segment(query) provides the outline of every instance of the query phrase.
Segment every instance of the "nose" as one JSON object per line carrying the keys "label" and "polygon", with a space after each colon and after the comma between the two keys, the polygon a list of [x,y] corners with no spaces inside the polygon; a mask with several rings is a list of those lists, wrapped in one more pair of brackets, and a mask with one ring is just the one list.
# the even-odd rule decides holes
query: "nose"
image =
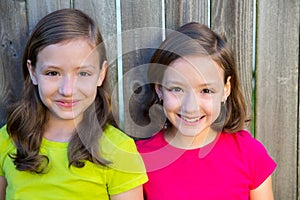
{"label": "nose", "polygon": [[189,114],[196,115],[200,112],[199,107],[200,109],[200,100],[195,93],[191,91],[191,92],[185,94],[184,98],[182,99],[181,108],[183,113]]}
{"label": "nose", "polygon": [[74,91],[75,79],[74,77],[70,76],[64,76],[61,80],[61,82],[58,90],[59,94],[61,94],[63,96],[72,96]]}

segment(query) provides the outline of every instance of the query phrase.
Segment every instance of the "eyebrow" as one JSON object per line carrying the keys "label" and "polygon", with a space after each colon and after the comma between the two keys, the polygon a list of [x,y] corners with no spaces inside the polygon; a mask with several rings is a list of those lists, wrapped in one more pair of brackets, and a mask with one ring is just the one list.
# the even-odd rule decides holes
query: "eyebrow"
{"label": "eyebrow", "polygon": [[[46,65],[42,65],[39,69],[40,72],[43,72],[45,70],[49,70],[47,69],[53,70],[57,70],[61,69],[57,66],[55,66],[50,64],[48,65],[47,63]],[[37,67],[36,69],[38,69]]]}
{"label": "eyebrow", "polygon": [[[50,64],[48,65],[42,65],[41,69],[45,69],[49,68],[56,69],[61,69],[61,67],[54,65]],[[97,67],[93,65],[81,65],[83,66],[78,66],[74,69],[81,69],[92,68],[96,69]]]}
{"label": "eyebrow", "polygon": [[[166,81],[164,85],[169,85],[167,84],[176,85],[182,85],[182,82],[176,80],[172,80],[170,81]],[[208,83],[204,83],[197,86],[201,87],[209,87],[217,85],[216,83],[212,82]]]}
{"label": "eyebrow", "polygon": [[75,68],[77,69],[88,68],[92,68],[97,69],[97,67],[93,65],[82,65],[84,66],[79,66]]}

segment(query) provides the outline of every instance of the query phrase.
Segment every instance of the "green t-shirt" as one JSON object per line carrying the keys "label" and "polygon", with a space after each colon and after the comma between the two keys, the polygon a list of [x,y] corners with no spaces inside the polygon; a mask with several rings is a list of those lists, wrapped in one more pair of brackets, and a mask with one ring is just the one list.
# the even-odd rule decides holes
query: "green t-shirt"
{"label": "green t-shirt", "polygon": [[0,130],[0,176],[5,176],[8,184],[6,191],[6,199],[28,199],[32,200],[36,199],[41,200],[53,199],[57,200],[76,199],[84,200],[85,199],[89,200],[93,199],[108,200],[110,195],[118,194],[134,188],[144,183],[148,180],[145,171],[144,165],[142,159],[138,153],[133,140],[119,130],[110,125],[105,128],[103,135],[99,141],[100,145],[100,150],[105,159],[113,162],[108,167],[102,166],[86,161],[84,168],[68,167],[67,149],[68,147],[68,142],[55,142],[43,139],[41,146],[40,153],[49,157],[49,163],[47,173],[39,174],[21,171],[16,170],[15,166],[8,155],[17,151],[9,136],[4,125]]}

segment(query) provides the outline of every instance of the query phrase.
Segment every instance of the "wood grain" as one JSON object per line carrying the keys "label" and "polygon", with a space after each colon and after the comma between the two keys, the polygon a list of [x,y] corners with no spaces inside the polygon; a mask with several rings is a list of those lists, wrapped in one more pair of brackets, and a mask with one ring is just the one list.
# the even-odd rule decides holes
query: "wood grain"
{"label": "wood grain", "polygon": [[299,1],[285,1],[275,0],[271,2],[267,0],[259,0],[258,5],[257,56],[257,61],[256,82],[257,86],[256,95],[256,137],[263,142],[275,160],[279,164],[274,176],[274,181],[275,199],[297,199],[297,192],[299,185],[297,187],[297,156],[298,150],[297,146],[298,134],[298,108],[299,100],[297,96],[299,89],[298,83],[299,69]]}
{"label": "wood grain", "polygon": [[208,5],[207,1],[203,0],[175,0],[177,1],[171,0],[166,0],[166,6],[165,4],[166,12],[166,27],[169,29],[175,30],[184,24],[193,21],[208,25],[208,18],[209,20],[208,13]]}
{"label": "wood grain", "polygon": [[27,10],[28,16],[29,32],[31,32],[34,27],[41,18],[50,13],[56,10],[64,8],[68,8],[72,5],[70,5],[70,0],[27,0]]}
{"label": "wood grain", "polygon": [[[253,64],[252,60],[253,52],[253,34],[253,1],[224,1],[212,0],[211,3],[211,20],[212,18],[211,25],[212,29],[219,34],[225,33],[225,35],[235,54],[236,64],[239,76],[241,81],[243,93],[244,93],[247,105],[248,118],[252,118],[252,68]],[[248,124],[247,129],[251,131],[251,124]]]}
{"label": "wood grain", "polygon": [[[299,76],[299,0],[275,1],[262,0],[256,1],[256,5],[251,1],[187,0],[127,0],[121,1],[121,15],[122,39],[122,55],[117,54],[116,9],[115,1],[105,0],[31,0],[5,1],[0,2],[0,38],[1,42],[0,57],[0,126],[5,123],[5,107],[11,102],[18,98],[22,88],[22,81],[21,62],[23,49],[29,33],[40,19],[47,14],[60,8],[75,7],[84,11],[97,21],[103,35],[108,52],[108,58],[110,66],[110,85],[117,90],[117,61],[120,55],[123,62],[123,79],[120,84],[124,87],[124,100],[120,103],[124,105],[125,130],[129,135],[136,134],[139,130],[144,131],[144,122],[142,114],[146,108],[140,103],[149,97],[149,89],[143,86],[146,80],[144,64],[148,62],[155,48],[159,46],[164,36],[164,30],[159,28],[174,29],[188,22],[193,21],[211,25],[212,29],[219,33],[224,31],[235,52],[239,72],[250,113],[252,88],[252,65],[256,66],[255,79],[256,86],[255,97],[255,135],[264,145],[278,165],[273,180],[275,199],[300,199],[300,155],[300,134],[299,103],[300,99]],[[258,14],[254,15],[254,5]],[[253,33],[257,33],[253,43]],[[257,22],[255,28],[252,22]],[[253,64],[252,56],[256,58]],[[166,7],[162,11],[162,5]]]}
{"label": "wood grain", "polygon": [[21,65],[23,48],[25,44],[27,37],[28,28],[27,24],[26,15],[25,1],[1,1],[0,6],[0,16],[1,22],[0,26],[1,56],[0,70],[1,74],[0,87],[0,126],[4,124],[6,120],[5,117],[6,108],[9,104],[17,99],[20,95],[22,87],[23,81],[22,76]]}
{"label": "wood grain", "polygon": [[2,60],[2,51],[0,51],[0,127],[1,127],[5,124],[6,112],[6,107],[9,101],[10,87],[9,89],[8,81],[6,80],[8,76],[8,74],[7,76],[8,70],[5,69]]}
{"label": "wood grain", "polygon": [[121,1],[122,25],[122,43],[123,51],[122,55],[123,59],[123,74],[124,96],[124,131],[136,137],[140,137],[140,134],[146,134],[147,130],[146,126],[148,122],[144,117],[145,112],[147,108],[144,103],[149,97],[149,89],[143,85],[146,83],[146,67],[144,64],[148,63],[154,51],[154,48],[158,47],[162,40],[162,24],[161,17],[162,13],[161,6],[161,0],[150,0],[146,1],[142,0],[130,0],[126,1]]}

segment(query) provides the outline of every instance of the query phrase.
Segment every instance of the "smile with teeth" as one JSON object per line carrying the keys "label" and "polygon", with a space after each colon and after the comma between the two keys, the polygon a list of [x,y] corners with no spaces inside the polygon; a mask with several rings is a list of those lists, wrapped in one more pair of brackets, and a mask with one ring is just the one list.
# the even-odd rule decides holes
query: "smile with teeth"
{"label": "smile with teeth", "polygon": [[203,118],[205,116],[199,117],[194,117],[192,118],[183,116],[178,114],[178,116],[182,119],[187,122],[192,123],[196,122]]}

